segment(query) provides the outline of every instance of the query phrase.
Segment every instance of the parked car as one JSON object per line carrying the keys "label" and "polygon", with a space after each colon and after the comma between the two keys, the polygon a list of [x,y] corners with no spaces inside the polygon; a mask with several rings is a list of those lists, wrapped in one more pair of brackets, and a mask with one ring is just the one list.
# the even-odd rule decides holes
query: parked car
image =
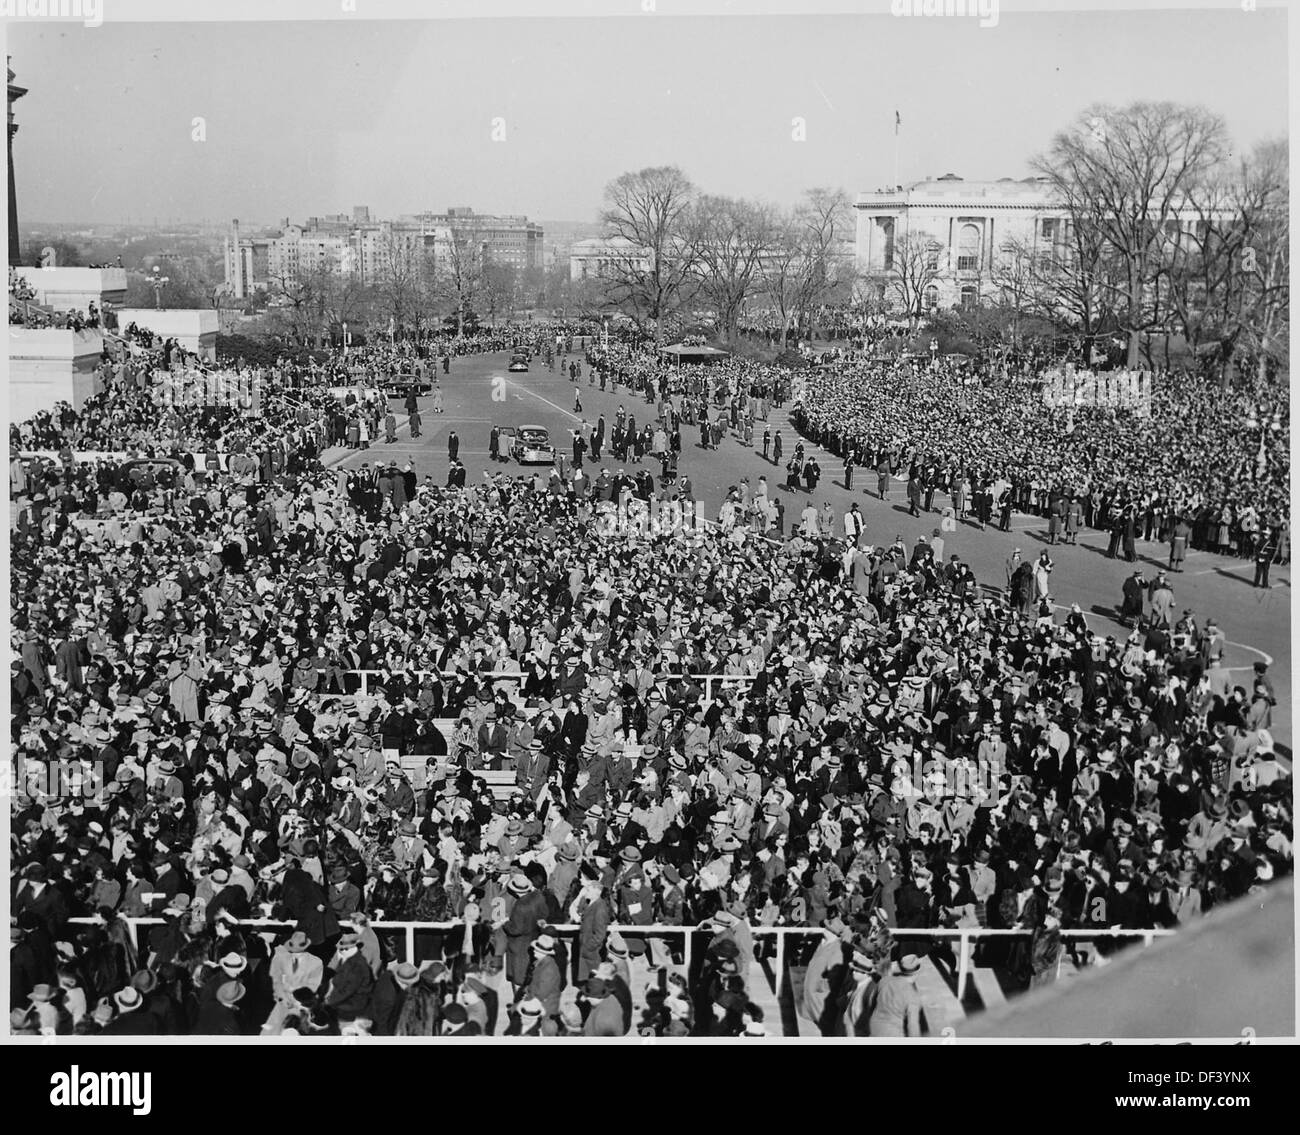
{"label": "parked car", "polygon": [[511,372],[527,372],[529,369],[529,358],[527,354],[521,353],[516,353],[511,355],[511,360],[508,369]]}
{"label": "parked car", "polygon": [[556,452],[546,428],[538,425],[527,424],[516,427],[509,451],[511,456],[520,464],[551,464],[555,461]]}

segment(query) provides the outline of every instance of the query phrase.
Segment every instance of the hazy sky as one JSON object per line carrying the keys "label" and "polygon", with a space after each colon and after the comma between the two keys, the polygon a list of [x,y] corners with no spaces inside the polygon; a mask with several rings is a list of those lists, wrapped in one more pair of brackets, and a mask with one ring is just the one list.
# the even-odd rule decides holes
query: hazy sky
{"label": "hazy sky", "polygon": [[[784,205],[815,184],[870,190],[893,179],[895,107],[901,115],[900,180],[954,172],[970,179],[1027,175],[1026,161],[1086,105],[1156,98],[1201,103],[1221,114],[1239,147],[1287,132],[1287,27],[1282,12],[1003,13],[996,29],[969,19],[903,20],[879,16],[477,20],[319,23],[20,24],[9,27],[11,65],[30,92],[17,106],[15,161],[20,218],[27,221],[199,219],[268,222],[370,206],[379,217],[458,204],[541,219],[594,220],[605,183],[626,169],[676,162],[706,191],[750,195]],[[190,140],[195,116],[206,119],[206,142]],[[806,119],[806,142],[790,140],[795,116]],[[506,141],[492,141],[492,119],[505,119]]]}

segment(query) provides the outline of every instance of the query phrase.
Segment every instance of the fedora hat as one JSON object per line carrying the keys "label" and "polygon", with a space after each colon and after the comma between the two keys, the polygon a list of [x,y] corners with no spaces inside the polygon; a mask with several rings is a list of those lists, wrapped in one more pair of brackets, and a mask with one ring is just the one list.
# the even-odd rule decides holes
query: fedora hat
{"label": "fedora hat", "polygon": [[850,966],[853,971],[860,973],[865,973],[872,972],[875,968],[875,964],[868,954],[859,949],[854,949],[850,961]]}
{"label": "fedora hat", "polygon": [[143,1003],[143,997],[139,990],[129,985],[114,994],[113,999],[120,1010],[124,1012],[129,1012],[138,1008]]}
{"label": "fedora hat", "polygon": [[218,1001],[226,1007],[233,1007],[242,1000],[246,992],[243,984],[237,981],[228,981],[218,988],[216,996]]}
{"label": "fedora hat", "polygon": [[520,1016],[529,1020],[539,1020],[543,1015],[545,1010],[542,1002],[536,998],[529,998],[519,1003],[518,1010]]}
{"label": "fedora hat", "polygon": [[915,954],[906,954],[900,960],[898,964],[899,968],[899,973],[904,976],[911,976],[918,973],[921,966],[920,960]]}
{"label": "fedora hat", "polygon": [[288,951],[294,953],[299,953],[307,951],[310,947],[310,939],[304,931],[300,930],[296,930],[291,935],[285,944]]}

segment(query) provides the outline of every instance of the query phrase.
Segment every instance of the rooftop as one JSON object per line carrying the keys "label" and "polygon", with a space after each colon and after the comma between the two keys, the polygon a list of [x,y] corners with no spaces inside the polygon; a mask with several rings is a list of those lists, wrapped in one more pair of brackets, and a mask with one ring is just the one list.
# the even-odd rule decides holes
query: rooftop
{"label": "rooftop", "polygon": [[1045,204],[1050,200],[1050,190],[1044,178],[1032,177],[1017,179],[1006,177],[994,180],[965,180],[952,172],[937,178],[928,178],[897,187],[887,187],[859,193],[857,200],[858,205],[872,205],[886,202],[911,202],[997,199],[1022,204],[1041,202]]}

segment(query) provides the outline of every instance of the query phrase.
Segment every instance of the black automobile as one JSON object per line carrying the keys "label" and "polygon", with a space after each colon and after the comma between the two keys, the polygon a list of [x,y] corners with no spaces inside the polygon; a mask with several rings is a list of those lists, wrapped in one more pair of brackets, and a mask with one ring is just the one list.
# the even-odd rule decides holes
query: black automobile
{"label": "black automobile", "polygon": [[529,369],[529,358],[527,354],[521,353],[516,353],[512,355],[508,370],[511,372],[527,372]]}
{"label": "black automobile", "polygon": [[386,393],[402,398],[412,391],[418,396],[427,395],[432,388],[432,383],[426,379],[420,378],[411,374],[404,374],[391,377],[383,382],[382,387]]}

